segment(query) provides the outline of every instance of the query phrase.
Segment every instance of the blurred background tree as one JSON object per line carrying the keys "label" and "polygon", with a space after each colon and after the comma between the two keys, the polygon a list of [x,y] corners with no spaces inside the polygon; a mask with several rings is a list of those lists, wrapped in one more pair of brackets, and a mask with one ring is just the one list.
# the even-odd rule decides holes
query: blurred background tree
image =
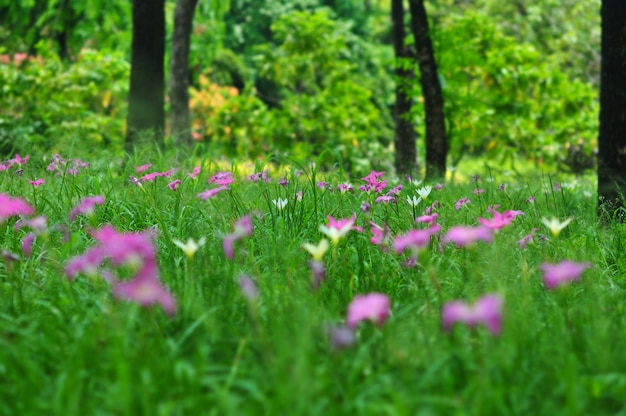
{"label": "blurred background tree", "polygon": [[[364,1],[350,0],[199,0],[194,18],[189,57],[192,137],[207,144],[208,150],[243,157],[263,157],[286,153],[300,157],[330,149],[334,152],[333,160],[352,170],[389,169],[394,165],[395,62],[391,25],[391,0]],[[600,50],[600,0],[539,0],[531,4],[490,0],[433,0],[425,2],[443,95],[449,151],[447,164],[454,167],[467,158],[480,157],[515,166],[526,159],[537,166],[578,172],[593,165],[597,145]],[[8,150],[37,145],[56,150],[93,142],[116,151],[122,150],[127,106],[125,96],[128,79],[132,18],[130,4],[123,0],[83,2],[24,0],[0,0],[0,83],[0,143]],[[415,77],[405,91],[414,104],[408,119],[420,138],[425,136],[425,118],[419,69],[415,61],[407,57],[401,65]],[[167,33],[173,33],[175,0],[165,0]],[[424,140],[416,141],[417,162],[424,166]],[[166,63],[172,54],[166,42]],[[413,44],[413,36],[409,34],[404,44]],[[102,62],[103,68],[94,67],[93,62]]]}

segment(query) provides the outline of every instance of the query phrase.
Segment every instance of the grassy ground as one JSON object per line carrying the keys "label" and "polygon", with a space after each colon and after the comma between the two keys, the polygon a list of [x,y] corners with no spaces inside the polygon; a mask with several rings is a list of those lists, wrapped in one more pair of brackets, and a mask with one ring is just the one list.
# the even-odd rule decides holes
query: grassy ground
{"label": "grassy ground", "polygon": [[[27,201],[35,212],[24,217],[46,216],[47,225],[16,228],[17,215],[0,222],[0,244],[5,260],[0,264],[0,414],[626,414],[626,355],[625,229],[617,224],[602,226],[595,219],[595,188],[585,179],[560,182],[549,175],[516,179],[483,171],[467,173],[464,181],[436,185],[397,181],[385,174],[378,181],[390,181],[380,193],[357,190],[367,182],[332,172],[323,176],[307,163],[269,172],[267,181],[246,179],[270,166],[257,166],[248,172],[236,165],[228,170],[209,161],[137,155],[122,167],[116,161],[96,161],[71,175],[72,161],[58,162],[49,172],[50,156],[15,164],[0,172],[0,194]],[[502,298],[502,331],[489,331],[479,316],[474,327],[457,321],[448,331],[442,327],[442,307],[457,299],[471,305],[487,293]],[[332,328],[343,328],[354,296],[371,293],[385,294],[391,303],[388,319],[383,312],[357,324],[352,345],[333,347]],[[452,226],[479,226],[478,218],[491,219],[495,214],[487,208],[498,204],[498,213],[519,209],[522,213],[493,235],[493,242],[479,242],[467,247],[443,243]],[[328,215],[341,220],[355,216],[355,228],[337,240],[319,260],[324,265],[326,280],[316,289],[312,287],[311,256],[302,243],[319,244]],[[410,250],[398,255],[392,244],[411,229],[426,229],[427,224],[413,222],[431,205],[442,230],[432,234],[413,267],[407,266]],[[580,279],[550,290],[544,281],[543,264],[567,260],[591,265]],[[161,288],[144,287],[130,295],[120,290],[154,263],[157,267]],[[204,202],[198,194],[220,185],[208,182],[218,171],[235,170],[234,183]],[[87,267],[68,279],[68,268],[86,253],[102,253],[90,274]],[[79,212],[72,221],[67,215],[84,197],[103,196],[104,204],[96,204],[91,215]],[[390,227],[391,238],[381,246],[371,242],[371,222]],[[574,219],[556,236],[543,224],[542,218]],[[434,186],[427,199],[412,207],[406,200],[425,184]],[[206,241],[192,256],[185,253],[174,241]],[[392,203],[376,202],[376,199],[398,185],[404,186]],[[238,220],[250,214],[253,230],[235,235]],[[258,290],[241,291],[242,275],[256,283]],[[101,233],[108,223],[116,230],[118,240],[105,238]],[[537,228],[535,237],[523,250],[517,242]],[[32,232],[36,237],[29,253],[23,252],[24,239]],[[232,260],[224,250],[224,239],[233,240]],[[351,182],[353,192],[338,192],[338,184]],[[141,176],[176,169],[151,181]],[[459,209],[454,207],[462,197],[472,201]],[[144,172],[135,172],[136,165],[154,164]],[[176,192],[167,187],[173,180],[181,179]],[[202,168],[195,179],[188,176],[196,165]],[[334,190],[316,186],[326,180]],[[280,210],[273,201],[289,201]]]}

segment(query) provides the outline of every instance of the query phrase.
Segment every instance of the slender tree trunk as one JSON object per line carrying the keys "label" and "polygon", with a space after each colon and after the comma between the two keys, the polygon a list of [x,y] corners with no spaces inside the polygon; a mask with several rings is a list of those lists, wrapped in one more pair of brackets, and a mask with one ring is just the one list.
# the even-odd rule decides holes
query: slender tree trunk
{"label": "slender tree trunk", "polygon": [[133,34],[131,52],[131,66],[129,100],[127,123],[126,150],[130,151],[137,142],[141,134],[148,132],[154,135],[157,140],[162,143],[165,120],[164,103],[165,88],[164,81],[165,37],[165,0],[133,0]]}
{"label": "slender tree trunk", "polygon": [[625,209],[626,181],[626,8],[622,0],[602,0],[601,12],[602,31],[601,40],[601,73],[599,131],[598,178],[599,214],[613,216],[617,211],[617,216],[622,222],[626,217]]}
{"label": "slender tree trunk", "polygon": [[409,0],[411,16],[411,25],[415,41],[418,62],[421,75],[420,79],[425,105],[426,143],[426,178],[434,178],[445,175],[448,147],[441,87],[438,76],[437,64],[434,55],[426,11],[422,0]]}
{"label": "slender tree trunk", "polygon": [[191,145],[192,142],[189,106],[189,58],[190,40],[193,23],[193,17],[198,0],[177,0],[175,9],[170,68],[169,89],[169,94],[171,110],[171,133],[175,140],[182,144]]}
{"label": "slender tree trunk", "polygon": [[396,66],[395,70],[396,82],[395,92],[396,100],[394,108],[395,130],[395,165],[397,173],[400,175],[412,174],[417,168],[416,135],[414,126],[408,118],[412,107],[412,101],[407,92],[409,81],[412,80],[412,71],[404,66],[402,61],[410,57],[408,49],[404,42],[406,37],[404,21],[404,9],[403,0],[392,0],[391,10],[392,30],[393,43],[396,61]]}

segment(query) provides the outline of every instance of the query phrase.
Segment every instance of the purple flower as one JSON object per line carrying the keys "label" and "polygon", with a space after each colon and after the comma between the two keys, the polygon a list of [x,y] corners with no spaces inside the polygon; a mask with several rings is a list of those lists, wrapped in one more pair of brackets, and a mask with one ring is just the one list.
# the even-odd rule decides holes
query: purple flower
{"label": "purple flower", "polygon": [[371,320],[379,326],[382,326],[390,315],[390,301],[387,295],[379,293],[372,293],[364,295],[356,295],[348,306],[346,322],[348,328],[355,329],[362,321]]}
{"label": "purple flower", "polygon": [[443,238],[441,243],[446,244],[451,242],[460,247],[468,246],[478,241],[483,241],[490,244],[493,240],[493,231],[489,228],[483,226],[473,227],[456,226],[450,228]]}
{"label": "purple flower", "polygon": [[582,273],[587,269],[591,268],[592,264],[588,262],[578,263],[566,260],[556,264],[544,263],[539,266],[543,273],[543,279],[548,289],[553,289],[558,286],[566,284],[571,281],[575,281],[580,280]]}
{"label": "purple flower", "polygon": [[41,185],[46,184],[46,183],[41,177],[40,179],[34,180],[29,180],[29,183],[34,187],[38,187]]}
{"label": "purple flower", "polygon": [[289,182],[283,177],[279,179],[278,184],[278,185],[282,186],[286,188],[289,184]]}
{"label": "purple flower", "polygon": [[74,221],[77,216],[81,214],[92,215],[94,212],[96,205],[103,205],[105,202],[104,197],[100,196],[95,196],[91,197],[87,197],[82,199],[78,205],[73,208],[70,212],[68,216],[70,221]]}
{"label": "purple flower", "polygon": [[477,300],[475,304],[471,306],[462,301],[454,301],[446,303],[442,309],[441,317],[444,330],[448,331],[456,323],[463,323],[468,326],[473,328],[482,323],[493,335],[498,335],[501,331],[503,298],[496,294],[488,294]]}

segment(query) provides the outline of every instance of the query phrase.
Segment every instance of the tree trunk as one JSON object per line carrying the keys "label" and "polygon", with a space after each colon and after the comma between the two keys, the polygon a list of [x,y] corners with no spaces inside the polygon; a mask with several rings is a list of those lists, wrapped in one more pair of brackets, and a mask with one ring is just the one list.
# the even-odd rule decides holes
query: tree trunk
{"label": "tree trunk", "polygon": [[617,214],[618,219],[622,221],[626,218],[624,197],[626,193],[626,9],[622,0],[602,0],[601,12],[602,31],[601,40],[601,75],[600,98],[599,136],[598,176],[599,215],[605,214],[611,217]]}
{"label": "tree trunk", "polygon": [[171,110],[171,133],[175,140],[182,144],[191,145],[193,141],[190,130],[189,93],[188,94],[189,82],[189,58],[190,40],[193,23],[193,17],[198,0],[177,0],[175,9],[170,68],[169,89],[169,94]]}
{"label": "tree trunk", "polygon": [[446,169],[446,161],[448,148],[441,87],[438,76],[438,72],[429,31],[429,26],[423,0],[409,0],[411,19],[411,25],[414,37],[419,67],[421,75],[420,80],[425,105],[426,143],[426,178],[431,179],[445,175]]}
{"label": "tree trunk", "polygon": [[133,0],[133,33],[131,55],[131,66],[129,100],[127,123],[126,150],[130,151],[137,143],[140,136],[147,133],[155,136],[152,137],[162,144],[165,120],[164,101],[165,13],[165,0]]}
{"label": "tree trunk", "polygon": [[392,30],[392,36],[396,62],[395,72],[396,80],[395,94],[396,98],[394,109],[395,131],[395,165],[398,175],[413,174],[417,169],[416,135],[414,126],[408,118],[412,107],[412,101],[407,92],[408,85],[412,78],[412,71],[405,68],[406,62],[401,62],[410,57],[408,49],[404,42],[406,37],[404,22],[404,9],[403,0],[392,0],[391,10]]}

